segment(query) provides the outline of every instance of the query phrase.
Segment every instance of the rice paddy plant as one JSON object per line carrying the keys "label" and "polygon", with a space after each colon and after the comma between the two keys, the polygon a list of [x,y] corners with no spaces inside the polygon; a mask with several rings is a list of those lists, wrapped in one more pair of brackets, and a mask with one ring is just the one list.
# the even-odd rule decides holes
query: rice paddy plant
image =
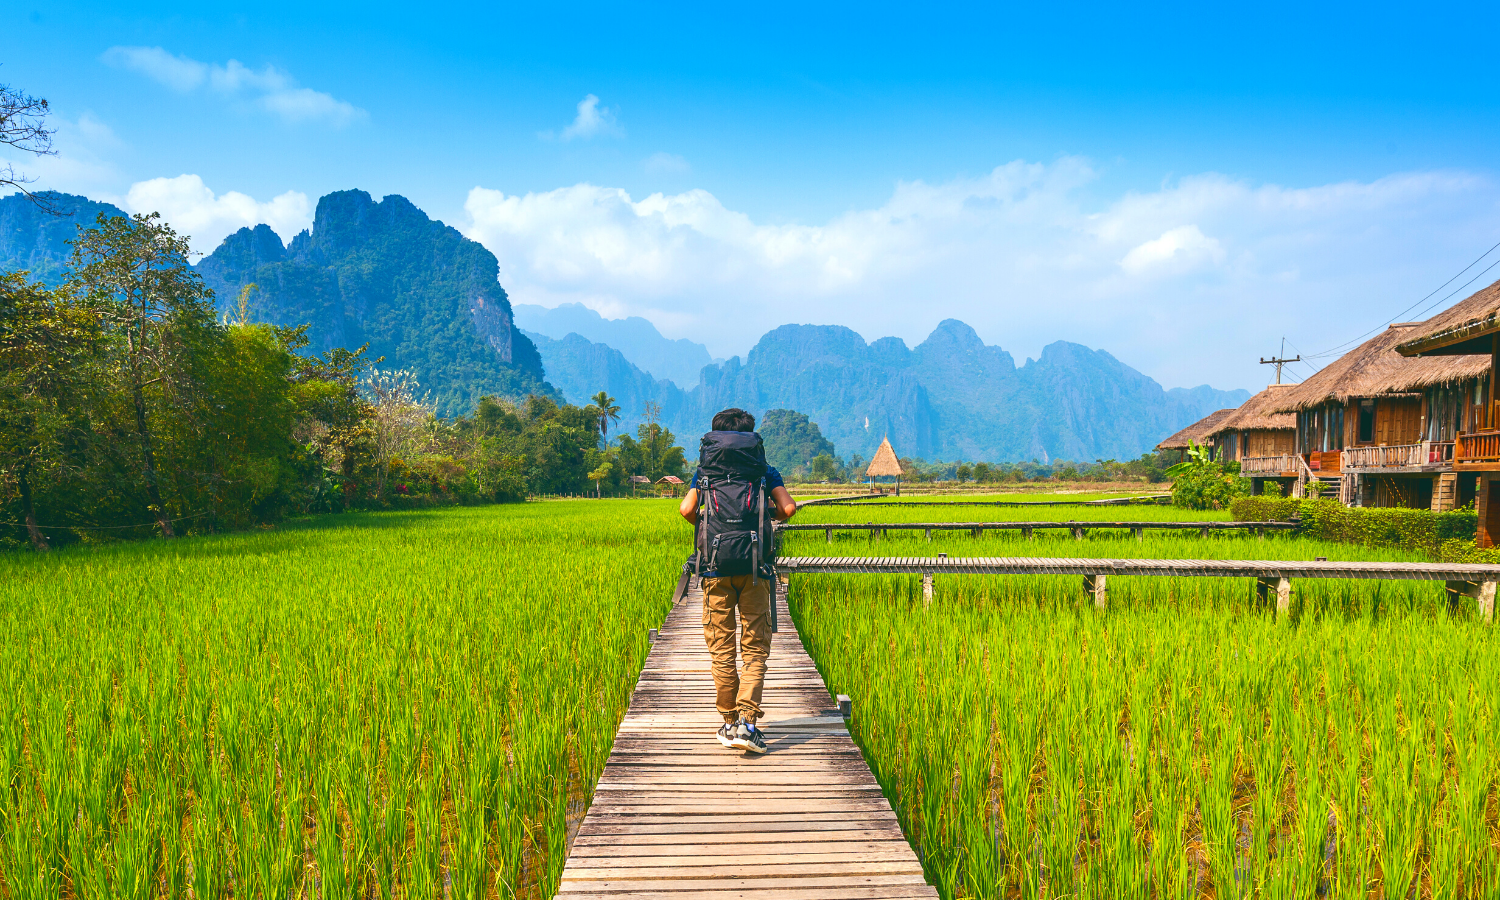
{"label": "rice paddy plant", "polygon": [[586,807],[648,648],[644,632],[664,617],[687,540],[670,502],[576,502],[335,517],[271,532],[0,556],[0,878],[12,897],[546,897],[554,892],[571,835]]}
{"label": "rice paddy plant", "polygon": [[[918,577],[812,575],[793,578],[790,597],[799,630],[831,690],[856,698],[851,728],[942,897],[1485,898],[1500,895],[1499,733],[1494,685],[1500,684],[1500,654],[1494,631],[1469,611],[1449,612],[1440,583],[1302,581],[1293,616],[1278,620],[1252,606],[1247,585],[1231,579],[1111,579],[1111,607],[1102,613],[1085,604],[1071,577],[938,577],[935,601],[924,608]],[[1176,548],[1164,555],[1205,556],[1201,549]],[[1299,542],[1266,540],[1292,553]]]}

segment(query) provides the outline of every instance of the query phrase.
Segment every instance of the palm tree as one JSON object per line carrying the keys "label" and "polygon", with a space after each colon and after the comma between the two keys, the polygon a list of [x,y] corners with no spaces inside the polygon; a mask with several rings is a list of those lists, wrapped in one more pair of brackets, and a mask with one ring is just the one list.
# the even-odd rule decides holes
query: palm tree
{"label": "palm tree", "polygon": [[599,421],[601,433],[601,437],[606,437],[610,421],[618,422],[621,408],[616,403],[615,398],[609,396],[607,391],[600,391],[590,399],[599,412]]}

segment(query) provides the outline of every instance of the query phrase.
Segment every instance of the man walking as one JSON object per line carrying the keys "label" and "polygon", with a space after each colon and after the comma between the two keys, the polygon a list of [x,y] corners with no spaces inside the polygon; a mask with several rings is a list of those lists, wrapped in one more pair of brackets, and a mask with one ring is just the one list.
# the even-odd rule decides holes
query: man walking
{"label": "man walking", "polygon": [[[766,464],[761,437],[755,433],[755,418],[743,409],[729,408],[713,416],[712,429],[701,439],[699,464],[679,511],[695,528],[694,570],[702,576],[705,640],[713,658],[712,669],[716,690],[716,706],[724,721],[716,737],[725,747],[757,753],[767,752],[763,736],[755,724],[762,714],[760,704],[771,640],[770,608],[773,573],[772,518],[785,522],[795,514],[796,506],[776,469]],[[736,666],[736,618],[741,626],[739,655],[742,666]]]}

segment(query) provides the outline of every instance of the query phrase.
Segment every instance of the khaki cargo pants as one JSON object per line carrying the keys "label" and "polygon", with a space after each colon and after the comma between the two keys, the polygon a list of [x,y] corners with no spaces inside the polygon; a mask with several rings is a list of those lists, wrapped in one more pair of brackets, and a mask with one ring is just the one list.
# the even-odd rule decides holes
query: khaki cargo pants
{"label": "khaki cargo pants", "polygon": [[[705,640],[713,658],[712,671],[716,688],[716,705],[725,722],[732,723],[740,717],[753,724],[762,714],[760,704],[771,641],[769,581],[758,576],[752,586],[750,575],[703,578],[704,613],[703,618]],[[736,666],[736,611],[742,627],[738,653],[743,667]]]}

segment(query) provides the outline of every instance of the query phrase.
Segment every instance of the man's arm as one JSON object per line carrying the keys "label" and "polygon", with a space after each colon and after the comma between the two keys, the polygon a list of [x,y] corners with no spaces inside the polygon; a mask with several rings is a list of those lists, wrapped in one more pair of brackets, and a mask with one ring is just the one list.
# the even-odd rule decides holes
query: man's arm
{"label": "man's arm", "polygon": [[697,488],[690,488],[679,505],[679,514],[690,523],[696,526],[698,522],[698,510],[699,500]]}
{"label": "man's arm", "polygon": [[776,507],[773,513],[776,519],[783,522],[790,520],[795,514],[798,506],[784,486],[778,486],[772,489],[771,499]]}

